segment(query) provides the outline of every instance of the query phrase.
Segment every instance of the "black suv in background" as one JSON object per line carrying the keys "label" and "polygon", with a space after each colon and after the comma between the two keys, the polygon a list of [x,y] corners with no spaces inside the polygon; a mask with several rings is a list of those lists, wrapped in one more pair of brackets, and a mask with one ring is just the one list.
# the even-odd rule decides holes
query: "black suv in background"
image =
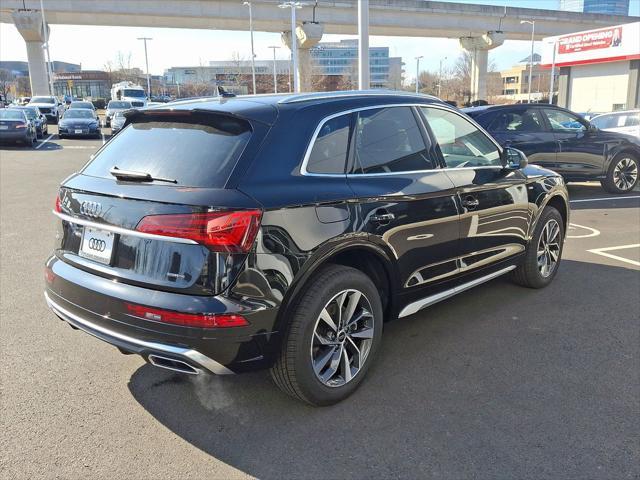
{"label": "black suv in background", "polygon": [[502,146],[511,146],[523,151],[531,162],[558,172],[568,181],[600,180],[604,189],[611,193],[622,194],[631,192],[638,182],[638,170],[640,163],[640,141],[633,136],[614,132],[600,130],[582,117],[568,110],[553,105],[541,104],[519,104],[487,106],[463,109],[465,113],[482,125]]}
{"label": "black suv in background", "polygon": [[163,368],[191,374],[228,374],[269,367],[276,384],[290,395],[315,405],[332,404],[348,396],[361,383],[379,348],[384,320],[411,315],[430,305],[506,273],[523,286],[538,288],[549,285],[558,270],[569,213],[566,187],[558,173],[528,165],[521,151],[502,148],[471,119],[435,98],[377,91],[191,100],[128,113],[125,127],[79,172],[63,182],[54,206],[59,228],[54,252],[45,265],[46,297],[50,308],[69,324]]}

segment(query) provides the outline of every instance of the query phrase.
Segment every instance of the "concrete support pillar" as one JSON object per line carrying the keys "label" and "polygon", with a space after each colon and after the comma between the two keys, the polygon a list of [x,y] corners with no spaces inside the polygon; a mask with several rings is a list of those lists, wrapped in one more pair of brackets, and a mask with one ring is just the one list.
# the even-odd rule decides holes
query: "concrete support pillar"
{"label": "concrete support pillar", "polygon": [[46,61],[43,48],[45,37],[40,11],[26,10],[28,11],[16,11],[12,13],[15,26],[26,42],[31,90],[32,95],[49,95],[49,86]]}
{"label": "concrete support pillar", "polygon": [[477,49],[471,52],[472,57],[471,66],[471,93],[472,91],[471,100],[473,101],[487,98],[487,89],[486,82],[488,59],[488,50],[477,50]]}
{"label": "concrete support pillar", "polygon": [[558,96],[557,105],[564,108],[570,108],[570,101],[571,67],[561,67],[559,72],[558,85]]}
{"label": "concrete support pillar", "polygon": [[640,60],[632,60],[630,62],[627,104],[626,109],[635,109],[640,108]]}
{"label": "concrete support pillar", "polygon": [[471,101],[482,100],[486,100],[487,94],[486,82],[488,59],[488,50],[498,47],[504,42],[505,37],[502,32],[494,31],[490,31],[481,36],[471,37],[461,37],[459,40],[462,47],[470,53],[471,57],[471,77],[470,81]]}
{"label": "concrete support pillar", "polygon": [[[308,92],[312,91],[312,81],[313,61],[310,50],[314,46],[321,40],[324,28],[322,24],[318,23],[308,22],[301,25],[296,28],[297,47],[298,59],[298,68],[296,72],[291,73],[297,76],[298,84],[301,92]],[[291,49],[291,31],[286,31],[281,34],[282,43],[288,48]]]}

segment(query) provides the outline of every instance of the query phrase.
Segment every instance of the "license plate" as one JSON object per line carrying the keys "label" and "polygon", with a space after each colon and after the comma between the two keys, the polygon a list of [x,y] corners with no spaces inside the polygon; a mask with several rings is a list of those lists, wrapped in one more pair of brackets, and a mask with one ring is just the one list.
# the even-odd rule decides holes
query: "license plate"
{"label": "license plate", "polygon": [[81,129],[75,129],[75,134],[82,134],[83,132],[83,130]]}
{"label": "license plate", "polygon": [[0,125],[0,130],[8,130],[8,126],[4,125]]}
{"label": "license plate", "polygon": [[105,264],[110,264],[112,256],[115,234],[103,230],[86,227],[84,229],[81,247],[79,253],[80,256],[86,258]]}

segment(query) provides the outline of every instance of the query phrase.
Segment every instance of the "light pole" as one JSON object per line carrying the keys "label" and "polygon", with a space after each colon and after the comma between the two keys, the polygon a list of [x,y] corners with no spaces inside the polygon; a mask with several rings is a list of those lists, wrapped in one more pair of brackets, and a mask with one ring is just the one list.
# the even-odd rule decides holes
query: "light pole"
{"label": "light pole", "polygon": [[556,53],[557,49],[557,43],[555,40],[553,43],[553,48],[552,65],[551,70],[549,92],[549,96],[548,103],[551,104],[553,103],[554,79],[555,75],[555,73]]}
{"label": "light pole", "polygon": [[277,81],[276,60],[276,49],[277,49],[281,48],[278,46],[269,46],[268,48],[272,49],[273,51],[273,73],[274,89],[274,93],[278,94],[277,89]]}
{"label": "light pole", "polygon": [[438,86],[438,98],[441,98],[442,75],[442,64],[444,60],[447,60],[447,57],[443,57],[445,58],[440,59],[439,66]]}
{"label": "light pole", "polygon": [[148,97],[150,100],[151,96],[150,78],[149,69],[148,59],[147,48],[147,41],[149,41],[153,40],[152,38],[148,37],[139,37],[138,40],[142,40],[144,43],[145,58],[146,66],[146,70],[148,93]]}
{"label": "light pole", "polygon": [[532,26],[531,35],[531,43],[530,66],[529,70],[528,93],[528,103],[531,103],[532,74],[533,68],[534,42],[535,44],[535,20],[530,21],[528,20],[522,20],[519,24],[529,24]]}
{"label": "light pole", "polygon": [[414,58],[416,59],[416,87],[415,89],[416,93],[419,93],[419,67],[420,59],[424,57],[422,56],[418,56]]}
{"label": "light pole", "polygon": [[249,1],[244,1],[242,5],[248,6],[249,10],[249,23],[251,43],[251,58],[252,78],[253,94],[256,95],[256,83],[255,64],[254,41],[253,31],[252,12],[252,3]]}
{"label": "light pole", "polygon": [[298,56],[297,47],[296,24],[296,9],[300,9],[307,4],[299,1],[286,1],[277,6],[280,8],[291,8],[291,48],[293,68],[293,74],[294,92],[299,94],[300,88],[298,74]]}
{"label": "light pole", "polygon": [[366,90],[370,88],[369,46],[369,0],[358,0],[358,53],[359,57],[358,68],[358,86],[359,90]]}

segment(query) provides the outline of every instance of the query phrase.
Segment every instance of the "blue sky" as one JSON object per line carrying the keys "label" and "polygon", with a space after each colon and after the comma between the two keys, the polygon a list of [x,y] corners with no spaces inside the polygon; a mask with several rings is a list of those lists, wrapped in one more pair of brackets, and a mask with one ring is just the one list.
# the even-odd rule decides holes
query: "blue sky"
{"label": "blue sky", "polygon": [[[207,65],[209,60],[229,60],[235,51],[248,60],[250,55],[249,32],[152,28],[52,25],[50,40],[52,59],[82,64],[83,69],[103,69],[106,62],[115,59],[118,52],[131,53],[132,66],[144,67],[144,54],[142,42],[136,41],[137,37],[146,36],[154,38],[149,44],[149,62],[152,73],[160,74],[170,66]],[[406,77],[411,78],[414,73],[414,56],[425,55],[420,65],[435,72],[442,57],[445,65],[452,65],[461,52],[457,39],[428,38],[370,37],[371,46],[389,46],[391,56],[402,56],[406,64]],[[0,60],[26,60],[26,50],[24,42],[12,24],[0,24]],[[490,57],[498,69],[508,68],[529,54],[530,43],[521,41],[507,41],[504,45],[493,51]],[[459,2],[538,8],[557,9],[558,0],[455,0]],[[255,50],[258,59],[270,59],[272,54],[269,45],[281,45],[279,34],[259,32],[255,33]],[[640,0],[631,0],[631,15],[640,16]],[[323,41],[336,41],[343,38],[356,38],[352,36],[324,35]],[[282,47],[278,52],[279,58],[288,58],[288,50]]]}

